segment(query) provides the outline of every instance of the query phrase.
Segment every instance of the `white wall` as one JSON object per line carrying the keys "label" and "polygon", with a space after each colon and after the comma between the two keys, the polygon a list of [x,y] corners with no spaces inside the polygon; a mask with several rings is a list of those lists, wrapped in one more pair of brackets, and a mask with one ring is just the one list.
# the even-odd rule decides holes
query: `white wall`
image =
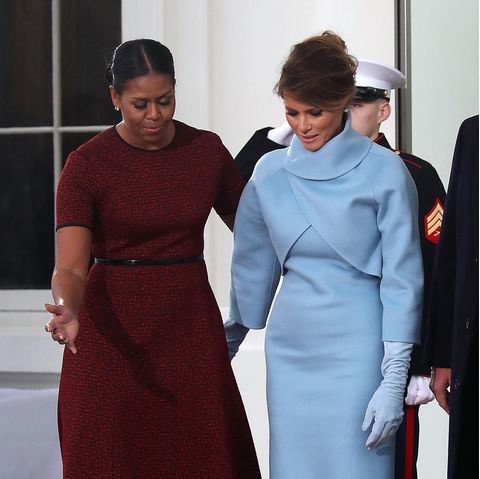
{"label": "white wall", "polygon": [[479,19],[478,0],[463,0],[454,4],[448,0],[424,0],[412,2],[412,36],[411,41],[412,77],[410,82],[412,93],[412,149],[414,153],[432,163],[436,168],[446,188],[448,183],[454,147],[459,126],[464,119],[479,113],[479,46],[478,25]]}
{"label": "white wall", "polygon": [[[423,0],[411,2],[411,77],[409,83],[412,95],[412,152],[433,164],[446,188],[448,184],[452,157],[459,126],[464,119],[478,113],[479,102],[478,89],[479,84],[478,69],[479,50],[478,23],[479,16],[477,0],[464,0],[453,5],[449,0]],[[448,440],[448,416],[435,402],[421,408],[421,432],[419,450],[419,477],[446,479],[446,472]]]}
{"label": "white wall", "polygon": [[62,353],[62,347],[56,347],[50,336],[46,334],[43,328],[49,317],[43,307],[45,303],[52,301],[52,296],[49,290],[23,290],[20,294],[16,291],[0,290],[0,372],[22,373],[26,372],[41,373],[58,373],[60,369]]}

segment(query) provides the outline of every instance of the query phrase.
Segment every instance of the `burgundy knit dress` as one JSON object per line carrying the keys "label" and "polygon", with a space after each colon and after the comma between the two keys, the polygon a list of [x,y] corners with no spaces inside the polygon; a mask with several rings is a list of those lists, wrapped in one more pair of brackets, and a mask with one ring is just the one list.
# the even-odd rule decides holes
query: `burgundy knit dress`
{"label": "burgundy knit dress", "polygon": [[[59,428],[65,479],[203,479],[260,478],[259,470],[250,431],[241,399],[229,362],[220,313],[208,281],[205,262],[199,261],[185,264],[135,266],[93,265],[88,276],[85,298],[80,313],[80,331],[76,341],[77,355],[65,348],[59,395]],[[70,154],[60,179],[57,194],[57,228],[78,224],[91,229],[93,235],[92,256],[99,258],[122,259],[165,259],[191,257],[202,253],[204,226],[212,207],[222,216],[235,212],[243,184],[232,158],[215,134],[195,129],[176,121],[176,135],[169,147],[154,151],[142,150],[125,143],[113,128],[104,131]]]}

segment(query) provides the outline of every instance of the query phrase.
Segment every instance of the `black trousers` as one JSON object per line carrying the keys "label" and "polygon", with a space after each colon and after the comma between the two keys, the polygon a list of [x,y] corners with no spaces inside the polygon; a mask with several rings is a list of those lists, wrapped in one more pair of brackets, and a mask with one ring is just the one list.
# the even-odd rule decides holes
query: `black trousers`
{"label": "black trousers", "polygon": [[[448,468],[448,479],[478,479],[479,467],[479,379],[478,335],[473,340],[469,351],[469,355],[461,389],[453,392],[450,397],[449,447]],[[454,399],[452,395],[460,395]]]}

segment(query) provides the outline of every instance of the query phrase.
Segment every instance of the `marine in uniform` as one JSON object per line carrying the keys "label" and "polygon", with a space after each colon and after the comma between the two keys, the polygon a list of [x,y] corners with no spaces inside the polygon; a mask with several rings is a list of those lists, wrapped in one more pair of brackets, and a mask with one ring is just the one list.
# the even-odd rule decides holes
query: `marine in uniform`
{"label": "marine in uniform", "polygon": [[[418,218],[424,271],[424,300],[422,324],[422,344],[413,348],[410,369],[410,378],[407,390],[404,421],[397,433],[396,442],[396,462],[395,479],[417,479],[416,464],[418,452],[419,426],[418,412],[420,404],[425,404],[433,399],[429,386],[430,370],[426,357],[424,342],[426,327],[429,321],[430,287],[434,257],[440,235],[445,197],[445,189],[435,169],[430,163],[411,154],[392,148],[384,134],[380,132],[380,125],[389,118],[391,112],[390,96],[393,89],[406,87],[405,76],[395,68],[367,60],[359,60],[356,78],[356,93],[351,109],[352,127],[378,144],[393,151],[402,158],[415,183],[418,195],[419,214]],[[256,131],[235,158],[241,173],[245,180],[250,179],[257,162],[266,153],[289,146],[294,135],[287,122],[277,128],[266,127]]]}

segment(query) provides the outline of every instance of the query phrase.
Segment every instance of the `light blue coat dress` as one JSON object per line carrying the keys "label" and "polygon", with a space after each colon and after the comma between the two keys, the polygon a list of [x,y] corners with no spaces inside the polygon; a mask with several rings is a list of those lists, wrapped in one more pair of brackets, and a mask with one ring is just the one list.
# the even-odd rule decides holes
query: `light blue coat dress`
{"label": "light blue coat dress", "polygon": [[231,319],[253,329],[264,328],[281,275],[282,281],[271,311],[266,334],[267,395],[270,429],[270,475],[272,479],[393,479],[394,441],[376,450],[368,450],[365,445],[369,433],[361,430],[367,404],[382,380],[380,367],[383,356],[383,341],[419,342],[423,273],[417,223],[417,195],[414,184],[401,158],[352,130],[348,114],[343,131],[315,152],[306,151],[296,136],[288,149],[272,151],[260,160],[242,196],[236,218],[232,266]]}

